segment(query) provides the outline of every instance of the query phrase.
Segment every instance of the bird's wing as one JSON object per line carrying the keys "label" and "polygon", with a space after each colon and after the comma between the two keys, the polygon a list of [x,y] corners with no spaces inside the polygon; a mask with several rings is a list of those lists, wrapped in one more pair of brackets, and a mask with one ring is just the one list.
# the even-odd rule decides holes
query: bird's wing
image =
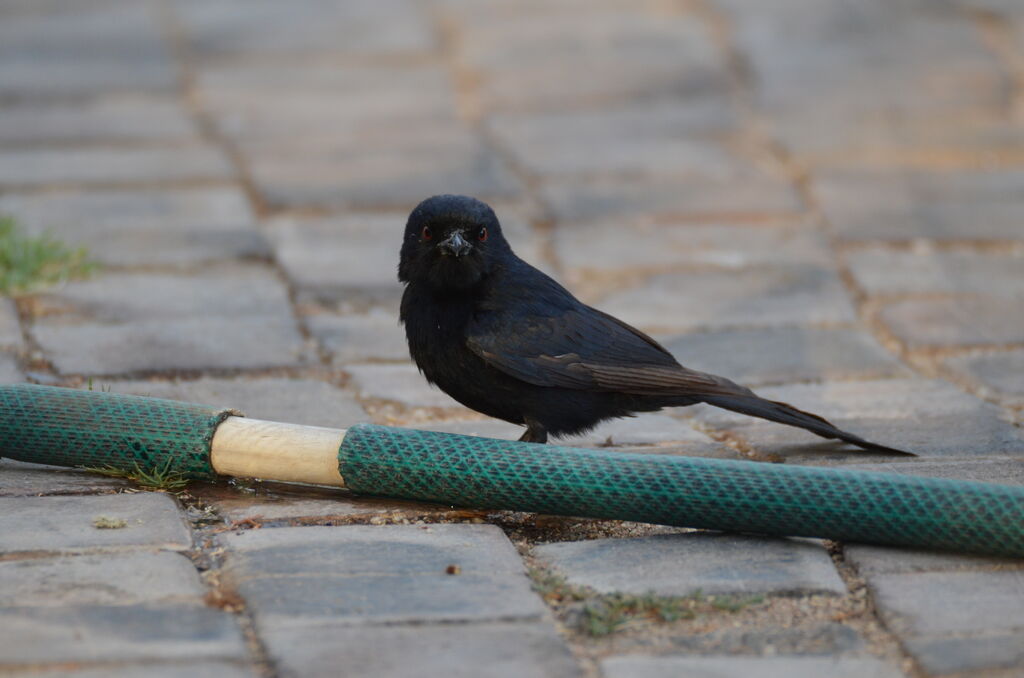
{"label": "bird's wing", "polygon": [[581,304],[549,314],[514,318],[491,317],[473,322],[467,336],[467,346],[490,365],[507,374],[528,383],[541,386],[647,395],[733,395],[743,388],[725,379],[684,368],[660,344],[640,331],[609,315]]}

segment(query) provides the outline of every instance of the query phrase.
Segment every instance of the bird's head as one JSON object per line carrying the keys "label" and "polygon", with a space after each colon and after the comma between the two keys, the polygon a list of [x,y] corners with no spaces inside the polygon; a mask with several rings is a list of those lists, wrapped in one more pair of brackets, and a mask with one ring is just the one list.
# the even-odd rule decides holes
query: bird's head
{"label": "bird's head", "polygon": [[424,200],[410,214],[405,230],[398,269],[398,278],[402,283],[423,282],[440,291],[457,291],[473,287],[490,273],[502,255],[510,249],[502,234],[499,222],[492,209],[484,203],[471,197],[452,195],[438,195]]}

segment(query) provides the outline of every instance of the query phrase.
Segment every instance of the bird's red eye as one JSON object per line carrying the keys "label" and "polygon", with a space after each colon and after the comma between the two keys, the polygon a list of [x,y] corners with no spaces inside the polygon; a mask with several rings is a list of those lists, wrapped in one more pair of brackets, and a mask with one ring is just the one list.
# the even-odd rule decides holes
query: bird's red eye
{"label": "bird's red eye", "polygon": [[428,227],[424,227],[421,232],[421,237],[425,240],[431,240],[433,235],[431,229]]}
{"label": "bird's red eye", "polygon": [[485,242],[488,237],[488,232],[486,226],[480,229],[477,237],[480,242]]}

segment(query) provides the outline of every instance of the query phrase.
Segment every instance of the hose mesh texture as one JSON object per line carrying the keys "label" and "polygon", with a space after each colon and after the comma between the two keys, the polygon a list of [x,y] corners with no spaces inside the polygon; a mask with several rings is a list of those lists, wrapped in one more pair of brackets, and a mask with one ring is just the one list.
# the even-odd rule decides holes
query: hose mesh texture
{"label": "hose mesh texture", "polygon": [[210,462],[210,446],[214,432],[223,419],[235,413],[229,410],[161,399],[25,384],[0,386],[0,456],[23,461],[54,465],[86,467],[113,467],[128,470],[138,467],[146,470],[157,469],[179,473],[191,478],[210,478],[215,475]]}
{"label": "hose mesh texture", "polygon": [[614,519],[785,536],[802,536],[1006,556],[1024,557],[1024,488],[986,483],[751,462],[622,453],[542,445],[360,424],[348,430],[339,452],[339,468],[348,488],[367,494],[425,500],[471,507]]}

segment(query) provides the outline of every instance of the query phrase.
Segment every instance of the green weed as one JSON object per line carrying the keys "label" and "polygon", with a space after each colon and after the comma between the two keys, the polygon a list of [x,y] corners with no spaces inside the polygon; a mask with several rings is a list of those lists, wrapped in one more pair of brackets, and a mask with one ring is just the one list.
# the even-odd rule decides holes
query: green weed
{"label": "green weed", "polygon": [[87,277],[95,270],[96,264],[90,261],[85,248],[72,248],[47,234],[36,237],[26,235],[20,232],[11,218],[0,218],[0,294],[11,296],[28,293],[75,278]]}
{"label": "green weed", "polygon": [[156,466],[149,468],[143,468],[136,461],[131,468],[121,468],[112,466],[98,467],[84,467],[84,470],[102,475],[128,479],[143,487],[174,492],[184,489],[190,481],[188,477],[181,473],[170,469],[173,460],[169,459],[162,467]]}

